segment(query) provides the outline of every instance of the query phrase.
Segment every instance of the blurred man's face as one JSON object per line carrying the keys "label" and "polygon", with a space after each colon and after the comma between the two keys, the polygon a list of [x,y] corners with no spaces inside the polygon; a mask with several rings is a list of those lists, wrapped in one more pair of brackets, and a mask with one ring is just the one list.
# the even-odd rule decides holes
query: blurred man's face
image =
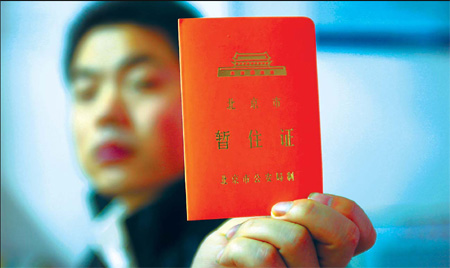
{"label": "blurred man's face", "polygon": [[166,38],[156,31],[136,25],[125,24],[99,26],[94,28],[83,37],[76,50],[72,65],[73,116],[72,121],[76,140],[78,157],[84,169],[92,179],[93,186],[101,193],[108,195],[127,194],[164,186],[183,172],[183,159],[181,113],[178,60],[176,54]]}

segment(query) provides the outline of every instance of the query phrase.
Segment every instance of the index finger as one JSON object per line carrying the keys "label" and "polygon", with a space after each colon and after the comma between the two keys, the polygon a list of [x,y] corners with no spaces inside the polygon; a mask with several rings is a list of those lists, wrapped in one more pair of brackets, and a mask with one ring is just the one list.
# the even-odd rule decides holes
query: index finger
{"label": "index finger", "polygon": [[370,220],[362,208],[353,201],[349,199],[340,196],[328,194],[312,193],[308,198],[329,206],[336,210],[349,219],[355,223],[360,231],[360,238],[359,242],[355,251],[355,256],[369,249],[374,245],[376,238],[376,232]]}

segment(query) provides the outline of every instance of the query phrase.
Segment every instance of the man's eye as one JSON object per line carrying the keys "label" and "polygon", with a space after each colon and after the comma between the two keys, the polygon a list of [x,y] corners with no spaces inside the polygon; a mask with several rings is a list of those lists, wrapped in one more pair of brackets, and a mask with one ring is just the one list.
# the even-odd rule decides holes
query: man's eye
{"label": "man's eye", "polygon": [[95,97],[96,91],[95,84],[93,80],[91,79],[79,79],[74,82],[73,87],[75,99],[78,101],[89,101]]}
{"label": "man's eye", "polygon": [[154,80],[140,80],[133,83],[133,87],[135,90],[144,91],[152,90],[157,86],[157,82]]}
{"label": "man's eye", "polygon": [[75,86],[73,90],[74,90],[74,96],[76,100],[82,102],[86,102],[92,100],[95,96],[97,91],[93,84],[88,87],[77,87]]}
{"label": "man's eye", "polygon": [[81,90],[75,92],[75,98],[79,101],[87,102],[88,101],[92,100],[95,96],[96,90],[95,90],[92,88],[89,89]]}

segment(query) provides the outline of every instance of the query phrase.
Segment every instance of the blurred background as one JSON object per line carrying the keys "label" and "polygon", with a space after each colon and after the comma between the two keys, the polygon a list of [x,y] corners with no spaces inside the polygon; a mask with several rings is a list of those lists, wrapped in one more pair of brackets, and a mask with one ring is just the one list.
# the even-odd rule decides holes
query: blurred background
{"label": "blurred background", "polygon": [[[351,266],[380,267],[449,267],[450,111],[449,2],[208,2],[187,1],[202,12],[205,17],[252,16],[308,16],[316,23],[317,51],[324,179],[324,191],[353,199],[364,208],[377,229],[378,239],[374,248],[352,260]],[[79,262],[91,237],[91,225],[87,204],[88,185],[76,162],[69,122],[69,102],[61,75],[61,54],[67,24],[87,2],[1,2],[1,256],[3,265],[12,267],[35,266],[74,266]]]}

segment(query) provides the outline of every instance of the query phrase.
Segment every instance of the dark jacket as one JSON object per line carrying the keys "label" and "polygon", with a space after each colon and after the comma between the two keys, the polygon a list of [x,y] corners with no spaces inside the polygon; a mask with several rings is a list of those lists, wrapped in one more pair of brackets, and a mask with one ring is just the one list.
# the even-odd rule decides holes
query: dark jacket
{"label": "dark jacket", "polygon": [[[185,186],[184,179],[181,179],[165,190],[160,199],[141,209],[126,220],[126,226],[134,256],[139,267],[186,267],[190,266],[196,251],[202,241],[209,233],[220,225],[225,220],[187,221],[186,212]],[[103,267],[105,266],[97,255],[92,250],[83,266],[96,267]],[[97,194],[94,194],[93,200],[95,211],[99,212],[111,201]]]}

